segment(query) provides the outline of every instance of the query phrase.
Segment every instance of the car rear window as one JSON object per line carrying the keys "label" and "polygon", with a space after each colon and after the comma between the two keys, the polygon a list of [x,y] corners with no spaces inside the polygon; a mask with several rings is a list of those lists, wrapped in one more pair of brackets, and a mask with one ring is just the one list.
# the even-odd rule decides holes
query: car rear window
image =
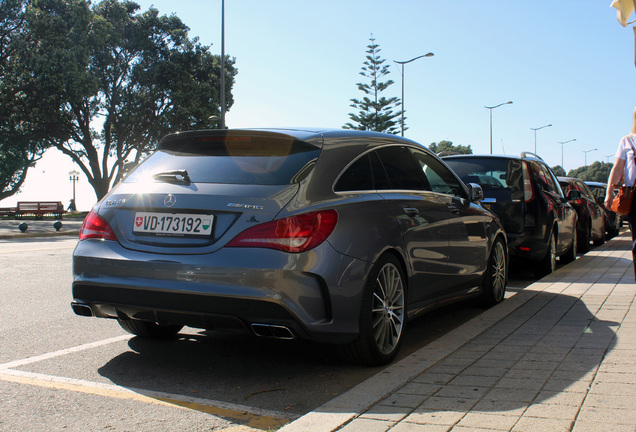
{"label": "car rear window", "polygon": [[186,171],[191,182],[197,183],[280,185],[298,182],[309,172],[320,153],[319,147],[291,138],[252,137],[200,137],[193,136],[162,143],[159,150],[147,159],[126,178],[125,182],[140,182],[163,172]]}
{"label": "car rear window", "polygon": [[476,183],[480,185],[484,191],[508,190],[513,191],[523,191],[523,181],[522,162],[516,159],[471,157],[466,159],[454,158],[445,158],[444,160],[462,180],[465,183]]}

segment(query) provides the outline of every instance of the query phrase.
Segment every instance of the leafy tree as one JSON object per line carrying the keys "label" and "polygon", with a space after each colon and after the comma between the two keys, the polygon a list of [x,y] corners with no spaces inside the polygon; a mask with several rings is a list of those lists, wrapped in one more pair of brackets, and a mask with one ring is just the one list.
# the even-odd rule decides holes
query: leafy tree
{"label": "leafy tree", "polygon": [[1,0],[0,5],[0,200],[15,194],[25,181],[28,169],[34,165],[42,156],[48,144],[43,138],[43,129],[39,120],[51,109],[46,98],[39,97],[36,92],[36,83],[38,78],[29,73],[26,67],[29,61],[30,50],[35,41],[29,39],[26,16],[27,0]]}
{"label": "leafy tree", "polygon": [[357,83],[358,89],[366,95],[361,99],[351,99],[350,107],[358,109],[358,114],[349,113],[349,117],[352,122],[347,123],[342,127],[346,129],[365,130],[396,134],[400,132],[397,118],[401,115],[401,111],[393,111],[401,106],[401,101],[396,97],[386,98],[380,94],[395,82],[392,80],[380,81],[390,73],[389,65],[382,65],[386,60],[380,57],[380,48],[371,34],[366,59],[363,63],[361,75],[366,78],[368,82]]}
{"label": "leafy tree", "polygon": [[471,146],[454,145],[451,141],[443,140],[437,143],[434,142],[429,145],[429,149],[438,155],[441,152],[452,152],[460,154],[473,154]]}
{"label": "leafy tree", "polygon": [[581,167],[569,171],[568,174],[569,177],[575,177],[580,179],[584,181],[595,181],[599,182],[606,183],[613,165],[612,163],[607,163],[596,161],[586,167]]}
{"label": "leafy tree", "polygon": [[558,166],[551,167],[552,172],[557,176],[566,176],[566,172],[560,165],[556,165]]}
{"label": "leafy tree", "polygon": [[[136,163],[152,150],[161,136],[173,131],[209,126],[209,117],[220,113],[220,58],[211,54],[208,47],[188,38],[188,27],[176,16],[160,16],[155,8],[138,14],[139,6],[131,1],[106,0],[94,6],[87,0],[32,0],[27,12],[28,27],[31,39],[39,42],[31,48],[31,62],[27,69],[34,77],[47,77],[36,83],[37,94],[56,106],[43,120],[42,124],[48,131],[47,142],[71,158],[85,175],[100,200],[123,173],[125,162]],[[232,105],[231,89],[236,72],[233,59],[226,61],[226,109]]]}

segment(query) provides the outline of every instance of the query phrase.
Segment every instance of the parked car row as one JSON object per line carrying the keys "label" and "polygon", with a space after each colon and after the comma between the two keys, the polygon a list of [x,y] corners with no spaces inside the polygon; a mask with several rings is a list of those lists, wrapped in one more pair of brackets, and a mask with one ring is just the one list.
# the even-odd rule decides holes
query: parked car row
{"label": "parked car row", "polygon": [[578,242],[577,231],[578,215],[570,203],[581,198],[580,191],[570,191],[565,195],[556,177],[542,159],[532,153],[523,153],[520,157],[488,155],[461,155],[447,156],[442,159],[460,176],[464,182],[481,184],[484,194],[483,205],[498,216],[507,234],[511,259],[530,261],[537,276],[542,277],[554,271],[557,257],[563,262],[570,262],[576,259]]}
{"label": "parked car row", "polygon": [[579,250],[584,253],[589,251],[591,242],[598,246],[604,243],[606,238],[606,232],[605,213],[602,206],[596,200],[592,192],[586,184],[581,180],[577,178],[565,177],[558,177],[560,184],[564,191],[568,191],[577,190],[580,194],[580,198],[570,202],[577,212],[578,217],[577,232]]}
{"label": "parked car row", "polygon": [[622,225],[622,217],[604,206],[604,202],[607,188],[607,184],[598,182],[593,182],[589,181],[585,183],[590,190],[595,201],[600,205],[604,212],[605,218],[605,226],[606,238],[610,239],[618,235],[620,228]]}
{"label": "parked car row", "polygon": [[539,157],[525,153],[521,157],[464,155],[440,158],[423,146],[398,136],[362,131],[291,129],[196,130],[171,134],[161,140],[155,153],[134,169],[93,208],[83,224],[73,258],[72,307],[77,315],[115,319],[129,333],[144,337],[171,337],[185,326],[208,329],[251,331],[256,336],[287,340],[298,338],[341,344],[355,361],[376,366],[390,362],[399,350],[407,322],[436,307],[472,297],[486,308],[504,300],[510,258],[532,261],[538,277],[554,271],[557,258],[566,263],[576,259],[577,245],[603,239],[606,223],[576,212],[575,208],[588,206],[587,187],[569,179],[566,196],[557,178]]}

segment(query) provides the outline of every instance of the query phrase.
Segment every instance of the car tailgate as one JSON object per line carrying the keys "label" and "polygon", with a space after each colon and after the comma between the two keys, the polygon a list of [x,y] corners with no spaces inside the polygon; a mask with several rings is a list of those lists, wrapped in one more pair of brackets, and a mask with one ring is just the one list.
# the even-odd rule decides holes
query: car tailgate
{"label": "car tailgate", "polygon": [[122,184],[100,204],[99,213],[111,226],[122,246],[135,250],[165,254],[179,254],[208,253],[219,249],[244,229],[254,225],[272,220],[297,192],[299,185],[246,185],[194,183],[187,186],[162,183],[153,187],[146,187],[143,193],[134,193],[131,186]]}

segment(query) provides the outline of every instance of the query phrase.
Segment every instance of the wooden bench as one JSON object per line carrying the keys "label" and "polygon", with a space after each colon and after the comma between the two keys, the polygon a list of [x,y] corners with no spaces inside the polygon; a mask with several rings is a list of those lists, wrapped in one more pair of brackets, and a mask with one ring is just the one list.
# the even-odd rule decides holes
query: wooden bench
{"label": "wooden bench", "polygon": [[57,217],[61,217],[63,213],[65,213],[64,205],[59,201],[56,202],[52,201],[18,201],[15,213],[16,216],[33,215],[38,217],[42,217],[46,215],[51,215]]}

